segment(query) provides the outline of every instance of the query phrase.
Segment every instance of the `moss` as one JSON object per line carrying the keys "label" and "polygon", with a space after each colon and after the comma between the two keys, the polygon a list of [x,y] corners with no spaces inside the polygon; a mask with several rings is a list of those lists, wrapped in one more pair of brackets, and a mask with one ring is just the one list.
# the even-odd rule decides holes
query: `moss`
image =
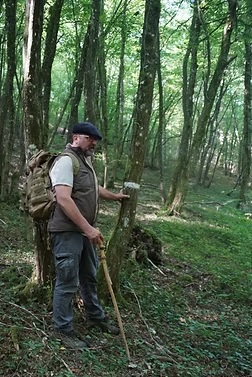
{"label": "moss", "polygon": [[30,279],[26,284],[15,288],[15,293],[17,298],[18,297],[21,302],[27,302],[30,298],[34,301],[42,303],[46,303],[47,305],[51,306],[52,302],[52,287],[43,285],[43,286],[36,283],[35,279]]}
{"label": "moss", "polygon": [[23,329],[19,326],[13,325],[15,326],[11,326],[9,330],[9,334],[12,341],[16,350],[19,351],[20,347],[19,345],[21,337],[21,335],[23,331]]}

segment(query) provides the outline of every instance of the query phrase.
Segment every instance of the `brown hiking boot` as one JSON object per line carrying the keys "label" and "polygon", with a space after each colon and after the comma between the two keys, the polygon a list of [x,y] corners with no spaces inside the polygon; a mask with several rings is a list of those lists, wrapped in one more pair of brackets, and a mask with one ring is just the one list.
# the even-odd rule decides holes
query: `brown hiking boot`
{"label": "brown hiking boot", "polygon": [[79,350],[87,349],[90,345],[83,337],[77,335],[73,330],[69,332],[57,330],[55,330],[57,336],[67,348],[69,348]]}
{"label": "brown hiking boot", "polygon": [[119,328],[114,325],[112,325],[109,321],[108,317],[106,317],[102,319],[88,319],[86,325],[88,329],[95,328],[93,327],[98,327],[104,332],[114,335],[118,335],[120,331],[119,332]]}

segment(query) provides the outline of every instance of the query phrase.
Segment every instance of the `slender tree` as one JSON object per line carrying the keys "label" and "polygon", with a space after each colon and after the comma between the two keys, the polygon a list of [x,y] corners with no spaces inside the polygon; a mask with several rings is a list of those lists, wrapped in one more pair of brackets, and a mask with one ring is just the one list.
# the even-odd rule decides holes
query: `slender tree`
{"label": "slender tree", "polygon": [[42,148],[42,127],[43,123],[42,118],[42,113],[40,104],[41,102],[41,41],[43,26],[43,17],[44,1],[38,2],[34,0],[26,0],[26,21],[24,39],[23,58],[24,74],[23,97],[24,118],[26,150],[27,157],[28,155],[30,145],[34,145],[38,149]]}
{"label": "slender tree", "polygon": [[77,63],[76,68],[72,91],[73,95],[71,101],[71,106],[69,119],[68,136],[68,141],[71,141],[71,129],[74,123],[76,123],[79,119],[79,106],[82,94],[84,94],[84,118],[96,125],[97,113],[97,93],[95,93],[96,88],[97,70],[97,57],[98,49],[99,27],[99,21],[101,5],[101,0],[93,0],[91,12],[81,51],[79,62]]}
{"label": "slender tree", "polygon": [[164,127],[164,93],[162,79],[162,71],[160,53],[160,33],[158,33],[158,52],[157,50],[158,58],[158,66],[157,71],[158,81],[159,99],[159,103],[158,126],[157,146],[158,154],[158,162],[160,174],[160,192],[162,201],[165,202],[167,198],[166,193],[164,187],[164,182],[163,149]]}
{"label": "slender tree", "polygon": [[[98,73],[99,99],[100,117],[99,122],[103,137],[102,148],[102,157],[104,169],[103,180],[103,185],[106,189],[108,186],[108,166],[109,162],[108,153],[108,126],[107,103],[107,73],[106,64],[105,41],[105,35],[104,24],[101,20],[100,29],[98,59]],[[102,9],[102,14],[104,14],[104,5],[103,0],[101,5]]]}
{"label": "slender tree", "polygon": [[[226,20],[223,31],[219,54],[215,68],[211,79],[207,79],[204,89],[205,94],[203,106],[197,121],[197,126],[190,146],[189,141],[192,135],[192,114],[188,113],[191,111],[192,105],[187,106],[188,101],[191,101],[192,96],[188,95],[189,99],[185,99],[185,81],[183,84],[183,101],[184,125],[180,147],[178,161],[170,190],[170,194],[168,202],[168,212],[171,214],[180,213],[182,207],[187,193],[188,175],[191,166],[191,171],[195,172],[195,168],[199,162],[199,158],[206,135],[207,126],[210,118],[216,95],[225,71],[230,63],[235,59],[235,56],[229,56],[229,53],[232,40],[231,39],[232,33],[236,25],[237,0],[228,0],[228,10]],[[200,24],[202,16],[198,13],[197,17],[200,18]],[[198,5],[194,5],[194,9],[198,7]],[[189,123],[185,120],[189,118]],[[207,87],[208,80],[210,85]],[[184,72],[182,77],[185,77]],[[194,70],[196,67],[194,64]]]}
{"label": "slender tree", "polygon": [[[25,139],[26,157],[28,158],[30,153],[40,149],[46,146],[48,137],[49,102],[51,91],[51,72],[56,50],[57,39],[57,35],[59,27],[60,12],[63,2],[62,0],[57,1],[49,10],[50,15],[47,26],[46,38],[43,65],[41,65],[43,24],[44,20],[44,1],[26,0],[26,19],[24,39],[23,63],[24,69],[23,102],[23,119],[25,134]],[[35,247],[35,270],[33,276],[35,282],[39,284],[44,284],[52,280],[53,260],[48,238],[47,227],[47,222],[43,221],[34,221]]]}
{"label": "slender tree", "polygon": [[43,61],[42,66],[42,89],[43,107],[43,128],[42,143],[43,147],[46,147],[48,143],[49,123],[49,107],[51,92],[51,85],[52,67],[54,60],[56,52],[58,34],[61,12],[64,0],[56,0],[53,5],[49,9],[49,17],[47,25],[45,45]]}
{"label": "slender tree", "polygon": [[[154,83],[157,66],[157,43],[160,12],[160,0],[146,0],[145,5],[145,14],[142,38],[141,55],[141,63],[135,110],[134,112],[133,131],[131,145],[131,152],[129,164],[129,168],[126,174],[124,185],[125,189],[130,195],[130,200],[125,200],[122,204],[117,224],[108,245],[107,258],[110,269],[111,277],[115,291],[120,292],[119,280],[120,268],[121,267],[125,251],[134,224],[139,187],[144,165],[145,149],[147,140],[152,107]],[[103,295],[108,295],[103,289]],[[101,290],[105,285],[101,284]]]}
{"label": "slender tree", "polygon": [[166,204],[169,214],[175,214],[180,211],[182,205],[186,194],[186,188],[188,176],[188,169],[190,154],[190,145],[192,136],[193,128],[194,102],[194,94],[196,82],[198,63],[197,64],[198,58],[197,56],[198,52],[201,23],[199,12],[200,10],[198,1],[195,1],[193,7],[193,14],[187,48],[183,61],[183,83],[182,100],[184,120],[182,134],[177,162],[173,176],[169,192],[169,196]]}
{"label": "slender tree", "polygon": [[[41,101],[42,97],[41,74],[41,42],[43,27],[44,5],[43,1],[38,2],[35,0],[26,0],[26,21],[24,39],[23,64],[24,68],[23,103],[23,118],[25,134],[25,139],[26,155],[28,159],[30,153],[34,151],[34,147],[38,150],[43,147],[43,123]],[[45,283],[51,277],[50,270],[50,251],[47,239],[46,223],[34,222],[35,232],[35,266],[34,281],[39,284]]]}
{"label": "slender tree", "polygon": [[236,55],[229,56],[229,53],[232,41],[231,37],[233,31],[236,26],[237,14],[236,16],[237,8],[238,4],[236,0],[228,0],[228,9],[226,21],[223,30],[222,39],[218,58],[217,63],[205,95],[203,107],[198,119],[196,131],[193,138],[192,145],[191,158],[193,169],[195,169],[195,167],[198,162],[203,140],[205,136],[207,126],[218,90],[222,80],[224,73],[228,66],[236,57]]}
{"label": "slender tree", "polygon": [[117,173],[118,162],[122,156],[123,150],[123,143],[121,137],[123,135],[124,123],[124,117],[125,95],[124,90],[125,68],[125,53],[127,34],[127,22],[126,18],[128,5],[129,0],[124,0],[123,8],[121,18],[122,16],[121,29],[120,58],[118,79],[117,84],[116,96],[115,117],[114,121],[115,123],[114,132],[113,134],[115,139],[113,155],[114,155],[113,174],[113,184],[116,177]]}
{"label": "slender tree", "polygon": [[90,19],[87,30],[85,44],[86,52],[87,56],[85,61],[84,78],[84,93],[85,119],[88,120],[94,124],[97,124],[98,115],[97,112],[97,88],[96,84],[97,74],[97,60],[98,56],[99,36],[100,17],[101,11],[101,0],[92,0],[92,10]]}
{"label": "slender tree", "polygon": [[202,148],[200,159],[199,169],[197,173],[197,185],[203,184],[203,174],[206,180],[207,176],[207,172],[205,171],[204,173],[204,168],[206,164],[207,156],[211,155],[212,153],[211,147],[212,148],[213,147],[216,135],[219,130],[220,123],[218,120],[220,113],[221,104],[223,99],[223,97],[227,89],[227,85],[225,85],[225,80],[223,80],[220,89],[219,94],[216,101],[215,106],[213,113],[208,122],[204,146]]}
{"label": "slender tree", "polygon": [[252,58],[251,25],[252,9],[251,2],[246,1],[247,14],[245,26],[244,46],[245,54],[245,61],[244,84],[244,110],[243,133],[242,145],[241,164],[241,172],[242,176],[241,180],[240,197],[240,202],[245,202],[245,194],[248,184],[250,176],[251,164],[251,142],[252,124],[251,126],[252,116],[251,110],[252,102],[252,86],[251,82],[252,78]]}
{"label": "slender tree", "polygon": [[77,62],[72,86],[70,102],[70,112],[69,119],[68,124],[69,122],[68,133],[68,141],[71,141],[71,128],[73,124],[77,123],[79,117],[78,114],[78,110],[80,102],[83,89],[83,83],[84,85],[83,79],[86,57],[87,59],[85,43],[86,37],[85,38],[81,51],[79,62]]}
{"label": "slender tree", "polygon": [[16,12],[17,0],[11,0],[9,1],[5,1],[5,23],[7,42],[7,70],[4,82],[2,95],[1,95],[0,118],[0,194],[5,196],[7,188],[6,183],[9,173],[9,169],[11,161],[12,152],[14,147],[13,138],[14,134],[15,118],[14,93],[14,79],[16,72],[16,49],[15,45],[16,33]]}

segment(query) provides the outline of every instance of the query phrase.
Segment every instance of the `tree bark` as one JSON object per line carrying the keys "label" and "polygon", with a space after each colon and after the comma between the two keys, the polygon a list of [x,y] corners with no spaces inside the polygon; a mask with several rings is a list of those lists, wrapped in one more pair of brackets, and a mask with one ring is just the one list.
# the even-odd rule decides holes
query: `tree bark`
{"label": "tree bark", "polygon": [[99,29],[101,9],[101,0],[92,0],[92,11],[90,19],[86,36],[86,49],[87,57],[85,61],[84,80],[84,107],[85,119],[96,125],[98,116],[97,111],[97,96],[98,94],[96,85],[97,73],[97,63],[99,40]]}
{"label": "tree bark", "polygon": [[[43,129],[42,98],[41,69],[41,42],[43,26],[44,1],[27,0],[26,5],[26,24],[24,38],[24,52],[23,56],[24,74],[23,101],[23,110],[25,137],[26,155],[28,159],[30,153],[34,151],[34,147],[38,150],[43,147]],[[47,224],[44,220],[40,222],[34,222],[35,242],[35,249],[34,253],[35,261],[35,270],[33,275],[34,283],[41,285],[52,281],[52,276],[51,271],[53,264],[53,256],[48,243]]]}
{"label": "tree bark", "polygon": [[[98,80],[99,94],[100,122],[100,129],[102,133],[103,138],[102,147],[103,173],[103,186],[107,189],[108,181],[108,167],[109,163],[108,152],[108,127],[107,104],[107,76],[106,63],[105,42],[104,24],[101,20],[100,26],[100,30],[98,52],[97,56],[98,60]],[[102,0],[101,9],[101,13],[104,14],[104,4]]]}
{"label": "tree bark", "polygon": [[14,145],[13,140],[15,121],[14,91],[14,79],[16,71],[16,50],[15,46],[16,32],[16,13],[17,1],[14,0],[5,1],[6,16],[5,25],[7,36],[7,71],[4,83],[3,92],[1,96],[0,119],[0,196],[1,194],[4,198],[8,192],[8,187],[6,183],[8,182],[9,170]]}
{"label": "tree bark", "polygon": [[[117,224],[109,241],[107,251],[107,258],[114,289],[116,293],[120,293],[120,270],[126,249],[134,223],[136,212],[138,194],[144,163],[145,151],[152,108],[153,93],[155,77],[157,66],[157,43],[159,22],[160,10],[160,0],[146,0],[145,7],[145,16],[143,29],[141,53],[141,63],[133,126],[133,132],[131,146],[131,152],[129,164],[129,168],[126,174],[124,185],[125,190],[130,194],[130,199],[123,201],[121,207]],[[107,297],[107,292],[102,289],[105,286],[100,283],[101,293],[103,297]]]}
{"label": "tree bark", "polygon": [[[251,107],[252,95],[252,88],[251,84],[252,76],[252,59],[251,28],[251,24],[246,23],[245,30],[245,38],[244,42],[245,52],[245,63],[244,86],[244,111],[243,132],[242,149],[241,170],[242,174],[241,181],[240,196],[239,194],[240,201],[238,205],[241,205],[242,202],[246,202],[245,194],[247,189],[250,176],[251,166],[251,137],[252,127],[251,123],[252,119]],[[252,7],[248,0],[247,1],[247,20],[251,20],[252,14]]]}
{"label": "tree bark", "polygon": [[42,67],[42,85],[43,107],[43,124],[42,145],[44,149],[48,143],[49,125],[49,107],[51,92],[51,80],[52,66],[55,56],[57,44],[57,39],[59,27],[61,11],[64,1],[65,0],[56,0],[54,4],[50,8],[49,12],[50,16],[48,21],[46,35],[45,45],[45,49]]}
{"label": "tree bark", "polygon": [[204,172],[204,168],[206,164],[207,158],[208,156],[212,154],[212,148],[215,142],[216,135],[220,125],[220,121],[218,121],[219,114],[222,101],[222,100],[227,88],[227,84],[225,87],[225,82],[223,79],[220,90],[215,106],[213,113],[208,122],[205,139],[206,139],[202,148],[200,159],[199,170],[197,174],[197,179],[196,184],[199,185],[204,184],[203,182],[206,178],[207,180],[207,176],[206,169]]}
{"label": "tree bark", "polygon": [[157,50],[158,58],[157,71],[158,81],[159,103],[158,125],[157,146],[158,163],[160,175],[160,191],[161,199],[164,204],[167,199],[167,197],[164,185],[164,169],[163,148],[164,126],[164,93],[162,79],[162,72],[160,52],[160,33],[158,33],[158,52]]}
{"label": "tree bark", "polygon": [[41,86],[41,42],[43,23],[43,17],[44,1],[26,0],[26,22],[24,38],[24,46],[23,57],[24,73],[23,96],[23,119],[25,130],[25,134],[26,156],[28,157],[30,146],[34,145],[37,149],[41,149],[43,145],[42,135],[43,119],[42,121],[41,101],[42,97]]}
{"label": "tree bark", "polygon": [[221,45],[217,63],[211,80],[208,88],[206,92],[203,108],[198,119],[196,131],[193,138],[191,155],[191,166],[194,171],[199,160],[199,156],[202,145],[205,135],[207,126],[213,106],[219,86],[223,77],[224,72],[228,65],[234,60],[236,56],[229,57],[229,52],[231,44],[231,36],[236,24],[236,18],[237,0],[228,0],[228,6],[229,8],[227,17],[223,32]]}
{"label": "tree bark", "polygon": [[124,0],[123,11],[122,9],[121,36],[120,59],[119,68],[119,72],[117,84],[116,98],[115,115],[115,125],[113,134],[115,139],[113,152],[114,158],[114,162],[112,168],[112,177],[113,185],[116,178],[118,165],[123,153],[124,139],[122,136],[124,132],[124,112],[125,98],[124,87],[125,65],[125,58],[126,36],[126,30],[127,26],[126,17],[128,5],[129,0]]}
{"label": "tree bark", "polygon": [[92,9],[86,33],[84,39],[79,62],[76,71],[73,88],[73,96],[71,102],[71,108],[69,117],[68,140],[70,143],[72,135],[72,127],[79,119],[78,109],[83,91],[84,91],[84,118],[96,125],[97,112],[95,108],[97,99],[94,88],[95,88],[97,67],[97,50],[99,26],[99,21],[101,0],[92,0]]}
{"label": "tree bark", "polygon": [[182,100],[184,120],[182,134],[177,162],[169,191],[169,196],[166,205],[169,214],[172,215],[179,213],[182,207],[186,195],[187,185],[187,180],[189,160],[190,146],[192,136],[193,126],[194,100],[194,93],[196,81],[197,69],[197,57],[201,25],[198,2],[195,1],[188,45],[186,53],[183,62],[183,85]]}
{"label": "tree bark", "polygon": [[[189,170],[195,172],[195,168],[198,163],[201,150],[210,116],[217,92],[225,70],[228,65],[232,62],[235,56],[231,57],[228,56],[231,44],[231,38],[232,32],[236,24],[236,18],[237,0],[228,0],[228,13],[222,36],[220,51],[215,69],[211,81],[207,90],[205,86],[205,95],[203,108],[199,116],[196,129],[191,146],[189,145],[192,134],[192,118],[188,112],[191,111],[192,106],[185,97],[185,82],[183,86],[183,101],[184,125],[180,147],[178,161],[172,181],[168,203],[168,213],[173,214],[180,213],[184,203],[187,191]],[[198,6],[197,2],[195,2],[194,9],[199,7]]]}
{"label": "tree bark", "polygon": [[72,87],[72,97],[70,101],[71,105],[70,104],[70,109],[68,133],[68,142],[71,142],[72,136],[72,128],[74,124],[78,122],[78,109],[80,102],[83,89],[83,79],[85,66],[85,62],[87,57],[86,52],[86,47],[85,43],[86,37],[85,38],[81,52],[80,60],[79,61],[76,67],[76,70]]}

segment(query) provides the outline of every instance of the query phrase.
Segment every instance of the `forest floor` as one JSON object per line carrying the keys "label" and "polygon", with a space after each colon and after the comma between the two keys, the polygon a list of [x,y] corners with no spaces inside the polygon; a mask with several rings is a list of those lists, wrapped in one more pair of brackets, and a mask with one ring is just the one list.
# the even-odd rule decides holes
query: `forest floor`
{"label": "forest floor", "polygon": [[[39,297],[37,293],[26,301],[22,301],[19,293],[31,275],[33,264],[33,248],[31,228],[20,212],[17,204],[1,204],[0,211],[0,377],[87,377],[114,376],[197,377],[252,377],[252,248],[252,206],[249,198],[247,208],[236,210],[237,192],[229,195],[235,183],[232,178],[216,178],[210,189],[191,187],[181,217],[169,217],[162,208],[158,186],[158,172],[148,170],[143,177],[136,220],[151,231],[161,240],[163,248],[163,261],[161,265],[151,264],[148,260],[143,263],[136,262],[132,256],[125,261],[121,274],[121,288],[124,300],[119,306],[131,358],[130,363],[127,359],[123,342],[120,336],[113,336],[94,330],[88,334],[85,328],[85,320],[82,308],[75,305],[75,316],[76,328],[90,337],[91,348],[84,351],[76,351],[65,349],[52,331],[51,290],[47,291]],[[119,208],[116,203],[101,202],[99,227],[108,238]],[[105,308],[110,317],[115,320],[114,309],[110,305]]]}

